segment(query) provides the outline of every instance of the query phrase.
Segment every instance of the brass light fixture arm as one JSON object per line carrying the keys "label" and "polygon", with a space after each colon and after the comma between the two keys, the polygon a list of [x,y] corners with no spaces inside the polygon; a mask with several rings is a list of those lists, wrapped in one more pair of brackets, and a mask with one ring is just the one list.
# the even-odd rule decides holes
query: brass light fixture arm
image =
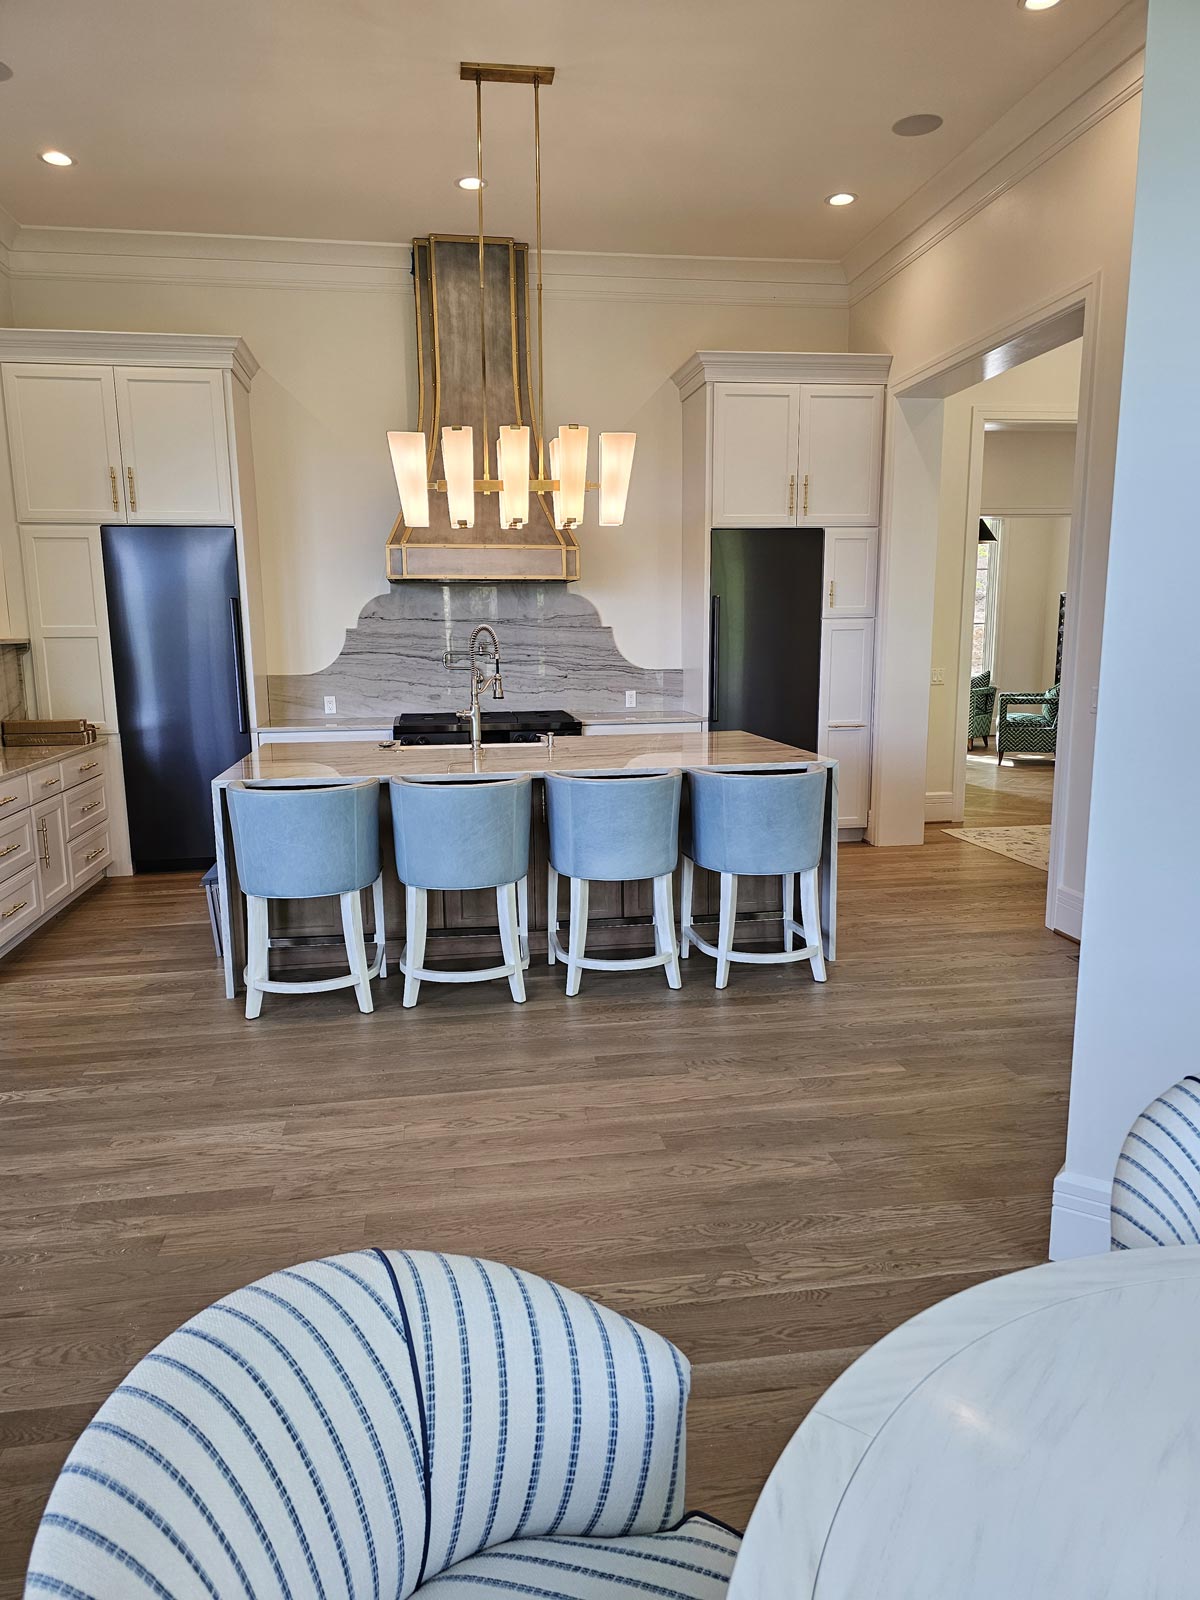
{"label": "brass light fixture arm", "polygon": [[533,81],[534,117],[535,193],[536,231],[538,378],[537,419],[538,447],[538,479],[545,479],[544,441],[545,437],[543,339],[543,293],[540,128],[540,75],[535,75]]}
{"label": "brass light fixture arm", "polygon": [[475,77],[476,90],[478,241],[480,348],[483,416],[483,479],[490,481],[488,396],[487,389],[486,324],[485,303],[485,260],[482,104],[482,73],[476,72]]}

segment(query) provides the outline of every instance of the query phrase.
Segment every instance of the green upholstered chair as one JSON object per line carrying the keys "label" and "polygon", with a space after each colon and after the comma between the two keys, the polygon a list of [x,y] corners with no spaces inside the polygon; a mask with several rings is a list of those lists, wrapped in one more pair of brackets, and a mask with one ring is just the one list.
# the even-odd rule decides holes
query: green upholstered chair
{"label": "green upholstered chair", "polygon": [[[997,747],[998,763],[1008,754],[1055,755],[1059,704],[1059,687],[1056,683],[1046,691],[1026,694],[1016,693],[1001,693],[998,700]],[[1012,712],[1010,708],[1015,705],[1040,705],[1040,711]]]}
{"label": "green upholstered chair", "polygon": [[997,689],[991,682],[990,670],[972,676],[970,682],[970,706],[968,730],[968,749],[972,748],[975,740],[980,737],[987,749],[991,730],[991,724],[996,701]]}

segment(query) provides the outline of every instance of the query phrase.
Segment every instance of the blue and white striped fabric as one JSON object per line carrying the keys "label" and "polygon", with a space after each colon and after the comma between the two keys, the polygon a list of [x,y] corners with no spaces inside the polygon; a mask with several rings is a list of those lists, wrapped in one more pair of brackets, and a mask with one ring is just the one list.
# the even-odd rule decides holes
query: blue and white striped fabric
{"label": "blue and white striped fabric", "polygon": [[1115,1171],[1111,1212],[1111,1240],[1113,1250],[1163,1245],[1200,1244],[1200,1078],[1187,1077],[1161,1094],[1136,1120],[1122,1147]]}
{"label": "blue and white striped fabric", "polygon": [[[25,1595],[117,1600],[146,1593],[170,1600],[403,1600],[454,1566],[496,1546],[531,1556],[568,1538],[576,1544],[542,1580],[510,1584],[513,1556],[476,1586],[526,1595],[716,1595],[724,1569],[715,1550],[668,1569],[656,1552],[674,1557],[683,1495],[688,1364],[667,1340],[565,1289],[500,1264],[429,1253],[368,1251],[311,1263],[272,1275],[201,1312],[140,1362],[80,1437],[52,1493],[33,1550]],[[715,1540],[726,1553],[734,1536],[719,1529]]]}

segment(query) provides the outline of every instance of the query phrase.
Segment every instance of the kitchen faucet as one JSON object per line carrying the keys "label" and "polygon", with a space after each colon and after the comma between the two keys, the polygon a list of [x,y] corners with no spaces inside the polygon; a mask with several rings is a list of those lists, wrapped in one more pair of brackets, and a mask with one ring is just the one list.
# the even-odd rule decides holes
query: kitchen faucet
{"label": "kitchen faucet", "polygon": [[[494,700],[504,699],[503,682],[500,669],[500,654],[498,637],[494,629],[486,623],[477,626],[470,635],[467,653],[467,664],[471,675],[469,708],[459,714],[470,718],[472,751],[477,755],[481,749],[482,737],[480,694],[491,687]],[[489,677],[477,664],[477,654],[494,661],[494,670]],[[491,639],[492,649],[490,654],[476,647],[481,634],[485,634]],[[449,669],[455,664],[452,652],[448,651],[443,654],[443,664]]]}

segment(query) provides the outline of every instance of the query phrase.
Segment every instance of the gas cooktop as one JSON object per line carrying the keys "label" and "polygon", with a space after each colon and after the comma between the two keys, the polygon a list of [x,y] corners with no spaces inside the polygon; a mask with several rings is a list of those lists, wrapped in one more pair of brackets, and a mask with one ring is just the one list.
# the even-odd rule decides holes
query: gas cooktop
{"label": "gas cooktop", "polygon": [[[549,732],[557,736],[582,734],[582,724],[564,710],[545,711],[487,712],[481,713],[482,739],[485,744],[537,743]],[[446,712],[401,714],[394,719],[393,738],[401,745],[465,744],[470,742],[469,718]]]}

